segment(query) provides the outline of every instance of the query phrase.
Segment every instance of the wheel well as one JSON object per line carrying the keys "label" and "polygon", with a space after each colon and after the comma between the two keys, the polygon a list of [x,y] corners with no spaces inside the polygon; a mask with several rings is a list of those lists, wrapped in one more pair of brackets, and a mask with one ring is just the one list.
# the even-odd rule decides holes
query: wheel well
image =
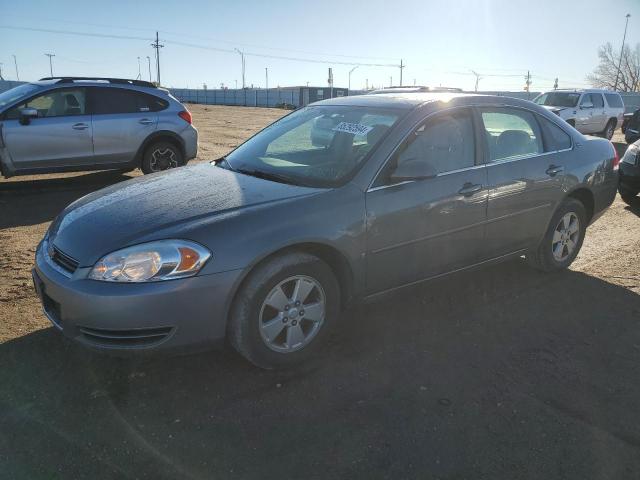
{"label": "wheel well", "polygon": [[617,128],[617,118],[613,117],[610,117],[609,122],[613,121],[614,123],[614,129]]}
{"label": "wheel well", "polygon": [[316,256],[327,264],[335,275],[340,287],[342,309],[346,308],[353,296],[354,290],[354,281],[352,269],[344,255],[334,248],[325,244],[315,243],[302,243],[283,248],[270,254],[262,259],[250,269],[240,283],[234,295],[234,301],[246,280],[255,269],[266,262],[275,257],[290,252],[304,252]]}
{"label": "wheel well", "polygon": [[149,147],[155,143],[160,142],[166,142],[170,143],[180,150],[184,158],[185,150],[184,146],[180,140],[175,136],[169,133],[156,133],[145,141],[141,147],[138,153],[137,158],[137,163],[141,163],[144,155],[146,151]]}
{"label": "wheel well", "polygon": [[581,188],[571,192],[567,197],[573,198],[581,202],[584,206],[586,211],[587,217],[587,222],[590,222],[594,212],[594,200],[593,193],[589,190],[585,188]]}

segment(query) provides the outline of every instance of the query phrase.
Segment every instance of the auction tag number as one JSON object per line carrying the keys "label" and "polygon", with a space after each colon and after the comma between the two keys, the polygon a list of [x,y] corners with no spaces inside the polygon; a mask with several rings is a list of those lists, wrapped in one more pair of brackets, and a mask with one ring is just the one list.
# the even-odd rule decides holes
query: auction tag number
{"label": "auction tag number", "polygon": [[340,122],[332,131],[348,133],[350,134],[364,136],[372,130],[372,127],[364,125],[346,122]]}

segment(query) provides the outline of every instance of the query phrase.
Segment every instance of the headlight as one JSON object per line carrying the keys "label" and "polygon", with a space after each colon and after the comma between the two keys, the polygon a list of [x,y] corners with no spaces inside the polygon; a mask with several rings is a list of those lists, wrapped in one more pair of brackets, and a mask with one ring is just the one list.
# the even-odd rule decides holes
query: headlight
{"label": "headlight", "polygon": [[181,240],[162,240],[142,244],[122,249],[109,254],[104,257],[95,264],[89,275],[90,279],[102,281],[121,282],[145,282],[167,280],[187,277],[195,275],[212,255],[207,249],[197,243]]}

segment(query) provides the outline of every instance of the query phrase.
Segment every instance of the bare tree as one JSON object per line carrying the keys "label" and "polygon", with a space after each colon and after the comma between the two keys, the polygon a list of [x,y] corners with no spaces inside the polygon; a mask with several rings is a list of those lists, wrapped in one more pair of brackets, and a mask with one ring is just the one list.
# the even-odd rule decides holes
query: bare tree
{"label": "bare tree", "polygon": [[[622,58],[621,63],[619,55],[610,43],[607,43],[598,49],[599,64],[592,74],[587,75],[587,79],[593,86],[601,88],[614,89],[616,82],[616,77],[618,77],[617,85],[619,91],[630,92],[636,92],[640,91],[640,44],[637,44],[633,50],[629,45],[625,45],[622,51]],[[620,70],[618,74],[618,65],[620,62]]]}

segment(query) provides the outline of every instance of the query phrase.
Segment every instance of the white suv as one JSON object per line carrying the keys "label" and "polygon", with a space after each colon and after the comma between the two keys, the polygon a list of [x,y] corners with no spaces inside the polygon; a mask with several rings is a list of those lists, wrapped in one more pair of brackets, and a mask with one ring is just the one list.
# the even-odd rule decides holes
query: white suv
{"label": "white suv", "polygon": [[622,125],[624,113],[624,106],[621,96],[616,92],[594,89],[584,89],[582,90],[554,90],[542,93],[533,100],[537,104],[541,105],[558,115],[583,134],[599,134],[610,140],[617,126]]}

